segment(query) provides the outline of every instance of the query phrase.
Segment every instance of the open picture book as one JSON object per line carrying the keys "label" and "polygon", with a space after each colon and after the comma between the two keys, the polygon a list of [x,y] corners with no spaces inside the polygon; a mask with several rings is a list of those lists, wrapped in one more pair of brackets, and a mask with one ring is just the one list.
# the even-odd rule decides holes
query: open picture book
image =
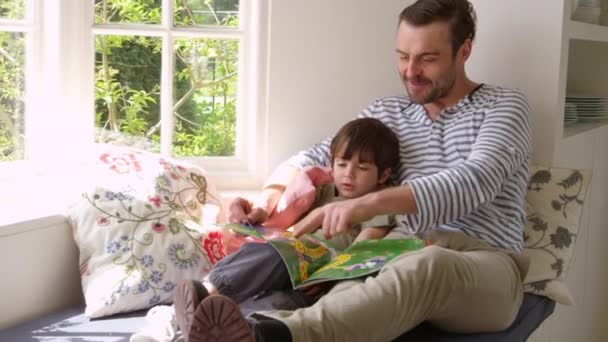
{"label": "open picture book", "polygon": [[421,249],[425,246],[425,241],[415,237],[400,239],[367,240],[354,243],[344,250],[340,251],[332,245],[331,241],[319,238],[315,235],[307,234],[296,239],[290,231],[238,224],[226,224],[221,228],[230,230],[235,233],[247,235],[255,242],[271,244],[280,254],[288,269],[294,289],[322,282],[356,278],[372,274],[379,271],[389,261],[404,253]]}

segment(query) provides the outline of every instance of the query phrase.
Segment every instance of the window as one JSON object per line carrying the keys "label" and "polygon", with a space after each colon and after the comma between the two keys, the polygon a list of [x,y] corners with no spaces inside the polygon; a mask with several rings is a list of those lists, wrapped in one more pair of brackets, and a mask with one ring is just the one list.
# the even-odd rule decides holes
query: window
{"label": "window", "polygon": [[137,1],[95,0],[95,115],[96,141],[126,145],[138,145],[152,151],[165,151],[176,157],[234,156],[236,139],[236,112],[238,97],[239,60],[240,40],[243,32],[239,30],[239,0],[218,0],[210,1],[192,0],[168,2],[164,4],[159,0]]}
{"label": "window", "polygon": [[30,82],[26,82],[26,75],[32,74],[27,68],[31,66],[32,56],[34,52],[33,41],[35,22],[33,15],[33,5],[32,1],[18,0],[10,1],[4,0],[0,2],[0,162],[21,160],[25,159],[26,151],[25,126],[26,110],[29,110],[27,98]]}
{"label": "window", "polygon": [[246,145],[257,143],[248,136],[247,125],[256,122],[247,116],[246,85],[248,71],[251,76],[251,51],[246,51],[247,41],[252,35],[252,1],[236,0],[119,0],[95,0],[93,33],[95,42],[95,141],[123,145],[131,145],[179,158],[199,159],[208,169],[225,171],[230,168],[246,169],[251,162],[243,162],[247,155]]}
{"label": "window", "polygon": [[[43,164],[61,168],[55,158],[61,157],[63,162],[84,151],[84,146],[97,143],[133,146],[202,165],[222,188],[245,188],[260,185],[265,156],[258,153],[264,150],[263,123],[265,59],[263,34],[266,0],[85,0],[42,1],[38,0],[0,0],[0,48],[0,85],[3,90],[0,100],[0,168],[20,158],[33,162],[44,160]],[[32,70],[40,96],[29,107],[30,90],[27,75]],[[38,40],[30,38],[40,29],[40,54],[30,53]],[[36,70],[26,69],[32,63]]]}

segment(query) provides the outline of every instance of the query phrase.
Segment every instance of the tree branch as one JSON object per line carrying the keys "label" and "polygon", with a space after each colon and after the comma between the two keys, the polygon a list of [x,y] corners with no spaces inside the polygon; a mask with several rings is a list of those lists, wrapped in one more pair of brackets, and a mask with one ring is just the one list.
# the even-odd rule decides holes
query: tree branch
{"label": "tree branch", "polygon": [[4,49],[0,47],[0,55],[1,55],[11,63],[16,63],[16,60]]}
{"label": "tree branch", "polygon": [[211,7],[210,2],[206,2],[206,6],[208,7],[210,11],[213,15],[215,19],[217,24],[221,24],[221,23],[215,12],[213,8]]}
{"label": "tree branch", "polygon": [[186,12],[186,13],[190,20],[192,25],[196,24],[193,13],[192,12],[188,5],[188,4],[187,0],[183,0],[182,3]]}
{"label": "tree branch", "polygon": [[[215,84],[220,83],[236,75],[238,72],[233,72],[220,78],[210,82],[193,83],[191,87],[174,105],[172,110],[175,114],[177,111],[197,89],[214,85]],[[157,132],[161,124],[161,119],[155,125],[150,128],[146,134],[146,137],[150,137],[152,135]],[[180,116],[181,120],[184,118]],[[189,121],[190,120],[184,120]]]}

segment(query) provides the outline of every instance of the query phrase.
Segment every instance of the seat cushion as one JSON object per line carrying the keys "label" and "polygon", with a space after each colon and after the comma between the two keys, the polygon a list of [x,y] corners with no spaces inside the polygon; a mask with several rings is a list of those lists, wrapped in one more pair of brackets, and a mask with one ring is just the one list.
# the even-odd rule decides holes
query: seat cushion
{"label": "seat cushion", "polygon": [[424,341],[447,342],[524,342],[541,323],[554,311],[555,305],[554,301],[542,296],[526,293],[520,310],[513,324],[507,329],[501,332],[489,333],[463,334],[450,333],[439,330],[428,323],[424,323],[397,338],[394,342],[420,342]]}
{"label": "seat cushion", "polygon": [[146,310],[142,310],[126,314],[122,314],[99,319],[87,319],[84,314],[84,306],[63,310],[6,330],[0,331],[0,341],[10,341],[14,342],[29,341],[51,341],[110,342],[129,341],[130,336],[144,326]]}
{"label": "seat cushion", "polygon": [[[64,341],[98,342],[109,341],[115,342],[128,341],[131,335],[143,327],[145,323],[145,310],[98,319],[89,319],[84,317],[84,307],[76,307],[67,309],[0,332],[0,341]],[[413,330],[399,337],[395,342],[401,341],[414,342],[418,341],[453,342],[512,342],[525,341],[536,328],[552,313],[555,307],[555,302],[547,298],[531,294],[525,294],[524,301],[517,317],[513,324],[506,331],[495,333],[471,334],[458,334],[443,332],[426,323],[422,324]]]}

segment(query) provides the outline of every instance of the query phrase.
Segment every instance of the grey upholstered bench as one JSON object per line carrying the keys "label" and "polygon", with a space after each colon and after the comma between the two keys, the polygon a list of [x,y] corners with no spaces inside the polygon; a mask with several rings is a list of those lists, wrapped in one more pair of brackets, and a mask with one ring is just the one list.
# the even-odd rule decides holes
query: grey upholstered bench
{"label": "grey upholstered bench", "polygon": [[[144,326],[145,310],[122,315],[117,315],[105,318],[90,320],[84,317],[84,307],[75,307],[58,312],[0,332],[0,341],[20,342],[25,341],[47,341],[110,342],[129,341],[129,336]],[[495,333],[473,334],[456,334],[442,332],[425,323],[398,338],[396,341],[419,342],[521,342],[525,341],[531,334],[553,311],[556,303],[547,298],[531,294],[526,294],[520,311],[514,323],[506,331]]]}

